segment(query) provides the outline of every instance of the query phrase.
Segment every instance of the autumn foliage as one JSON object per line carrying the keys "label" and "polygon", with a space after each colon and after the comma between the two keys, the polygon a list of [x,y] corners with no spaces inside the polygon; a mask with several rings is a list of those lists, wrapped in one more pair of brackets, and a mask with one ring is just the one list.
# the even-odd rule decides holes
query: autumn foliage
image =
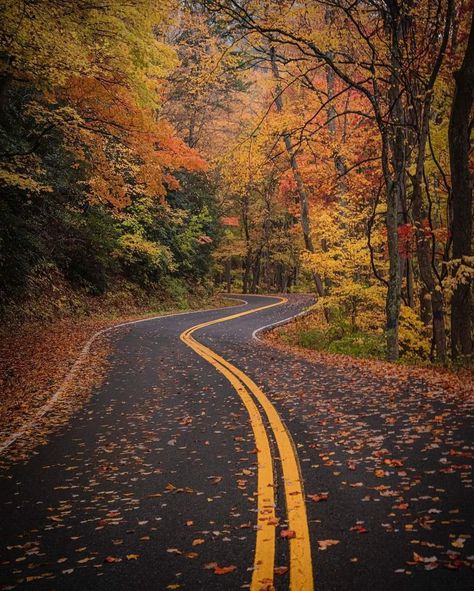
{"label": "autumn foliage", "polygon": [[23,5],[11,0],[5,3],[0,82],[0,120],[2,215],[0,271],[6,305],[32,291],[27,281],[52,269],[93,292],[104,292],[123,277],[141,288],[168,281],[213,283],[245,292],[303,290],[315,292],[324,321],[318,328],[335,341],[376,340],[379,354],[446,362],[449,356],[469,359],[472,352],[472,183],[467,182],[471,156],[468,133],[472,123],[472,1],[428,0],[412,3],[249,1],[156,2],[151,0],[106,3],[43,0]]}

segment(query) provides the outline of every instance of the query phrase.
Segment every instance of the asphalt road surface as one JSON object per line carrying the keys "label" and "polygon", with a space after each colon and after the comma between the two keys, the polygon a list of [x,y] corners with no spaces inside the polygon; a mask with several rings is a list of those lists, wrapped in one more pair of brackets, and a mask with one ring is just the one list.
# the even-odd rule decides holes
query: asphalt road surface
{"label": "asphalt road surface", "polygon": [[289,296],[289,302],[275,297],[244,296],[247,303],[235,307],[150,320],[118,330],[113,336],[113,351],[106,379],[72,420],[26,461],[3,469],[0,481],[0,589],[16,589],[99,591],[106,590],[230,590],[234,589],[312,591],[381,590],[460,591],[474,588],[472,534],[472,424],[464,406],[445,400],[440,392],[430,390],[422,383],[399,382],[394,376],[377,376],[365,370],[311,362],[275,350],[251,338],[254,330],[298,313],[310,302],[305,296]]}

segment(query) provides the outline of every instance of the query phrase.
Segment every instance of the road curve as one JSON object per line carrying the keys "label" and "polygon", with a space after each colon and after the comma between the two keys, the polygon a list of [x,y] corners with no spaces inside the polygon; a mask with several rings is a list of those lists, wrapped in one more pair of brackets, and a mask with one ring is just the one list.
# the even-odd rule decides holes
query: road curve
{"label": "road curve", "polygon": [[310,297],[237,296],[246,300],[231,308],[153,319],[121,328],[113,333],[113,347],[106,379],[80,411],[26,462],[14,464],[0,474],[0,590],[29,589],[44,591],[167,590],[336,591],[466,591],[473,588],[472,402],[447,395],[441,386],[426,383],[418,374],[401,375],[396,367],[336,362],[328,358],[312,361],[276,350],[251,338],[256,329],[300,313],[310,301]]}
{"label": "road curve", "polygon": [[24,464],[16,465],[3,474],[0,496],[2,511],[2,588],[67,589],[131,589],[155,589],[224,589],[250,587],[252,591],[273,588],[275,567],[279,573],[288,565],[289,573],[279,575],[278,587],[313,590],[310,540],[298,460],[294,444],[279,415],[262,390],[244,373],[199,341],[201,332],[212,342],[215,328],[221,323],[227,338],[236,339],[236,344],[250,343],[255,329],[299,313],[310,298],[299,298],[297,304],[278,297],[241,296],[235,307],[155,319],[122,329],[114,338],[114,353],[106,382],[96,390],[88,403],[67,427]]}

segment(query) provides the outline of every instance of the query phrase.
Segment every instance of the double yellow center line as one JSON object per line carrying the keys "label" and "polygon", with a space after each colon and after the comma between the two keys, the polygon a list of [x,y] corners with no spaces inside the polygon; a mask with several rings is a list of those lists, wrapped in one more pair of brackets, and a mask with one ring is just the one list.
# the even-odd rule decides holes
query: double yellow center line
{"label": "double yellow center line", "polygon": [[260,407],[265,414],[277,445],[282,467],[288,525],[288,529],[296,534],[289,539],[290,547],[290,591],[313,591],[313,583],[311,550],[303,487],[297,454],[291,437],[275,408],[261,389],[243,372],[210,349],[194,339],[191,334],[201,329],[219,323],[231,320],[286,303],[288,299],[280,298],[278,302],[196,325],[184,331],[180,336],[181,340],[212,365],[228,379],[240,397],[248,412],[255,440],[258,462],[257,505],[258,520],[257,524],[254,568],[250,591],[260,591],[273,588],[275,560],[275,535],[276,527],[274,469],[270,444]]}

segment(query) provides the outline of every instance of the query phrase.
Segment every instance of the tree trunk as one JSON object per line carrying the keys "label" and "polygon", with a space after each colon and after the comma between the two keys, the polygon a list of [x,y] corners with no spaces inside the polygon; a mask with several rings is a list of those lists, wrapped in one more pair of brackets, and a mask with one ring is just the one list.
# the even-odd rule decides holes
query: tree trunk
{"label": "tree trunk", "polygon": [[245,294],[249,292],[249,286],[251,269],[252,255],[252,247],[250,243],[249,213],[249,207],[248,196],[242,200],[241,205],[242,209],[241,214],[245,240],[246,247],[246,251],[244,263],[243,286],[243,293]]}
{"label": "tree trunk", "polygon": [[[415,224],[416,240],[416,250],[420,276],[424,286],[429,294],[431,303],[431,308],[433,339],[438,359],[444,364],[446,360],[446,339],[444,317],[443,295],[440,286],[436,286],[431,265],[431,255],[430,238],[426,236],[423,224],[427,217],[423,204],[422,189],[422,180],[423,176],[431,100],[430,95],[424,102],[421,126],[419,137],[418,153],[415,173],[412,179],[413,190],[412,201],[412,213]],[[424,316],[428,316],[425,311]],[[425,303],[429,300],[425,299]]]}
{"label": "tree trunk", "polygon": [[261,263],[261,259],[262,249],[259,250],[255,255],[254,261],[252,267],[252,282],[250,292],[254,294],[257,293],[260,280]]}
{"label": "tree trunk", "polygon": [[398,218],[399,188],[396,182],[388,179],[387,188],[387,207],[386,218],[387,236],[389,260],[389,276],[385,310],[386,318],[387,357],[391,361],[397,361],[399,354],[399,323],[401,291],[401,284],[399,258],[398,243]]}
{"label": "tree trunk", "polygon": [[231,273],[232,261],[230,257],[226,260],[225,271],[227,289],[227,293],[231,293]]}
{"label": "tree trunk", "polygon": [[[455,92],[451,112],[449,126],[449,145],[451,170],[452,210],[452,256],[456,263],[456,267],[453,271],[454,277],[463,259],[472,255],[472,181],[469,169],[469,162],[471,113],[474,100],[474,19],[473,19],[465,55],[460,70],[455,73]],[[460,354],[466,356],[472,355],[473,347],[471,330],[472,326],[472,306],[471,285],[458,283],[454,290],[451,302],[451,345],[452,355],[454,359]]]}
{"label": "tree trunk", "polygon": [[[291,138],[289,133],[284,130],[283,136],[285,147],[289,157],[290,164],[297,187],[300,209],[301,226],[302,228],[305,247],[311,253],[315,252],[311,236],[308,199],[301,174],[298,165],[295,152],[292,147]],[[312,273],[317,292],[320,297],[324,296],[325,292],[322,280],[317,271],[313,271]],[[272,72],[276,81],[279,82],[279,74],[274,47],[270,47],[270,51]],[[281,96],[279,87],[277,87],[277,95],[275,99],[275,104],[276,108],[279,113],[283,113],[283,101]]]}
{"label": "tree trunk", "polygon": [[382,165],[387,194],[387,202],[386,221],[389,262],[389,275],[385,309],[386,313],[386,324],[387,356],[390,361],[397,361],[399,354],[399,324],[401,297],[401,276],[398,234],[398,225],[401,206],[404,200],[406,186],[405,177],[405,166],[406,162],[405,147],[405,142],[399,84],[399,74],[402,70],[399,43],[399,35],[401,31],[401,24],[397,14],[392,14],[390,25],[391,29],[391,52],[392,72],[388,94],[392,110],[392,125],[379,124],[382,140]]}
{"label": "tree trunk", "polygon": [[251,253],[250,256],[247,252],[244,262],[243,286],[243,293],[246,294],[249,292],[249,287],[251,268]]}
{"label": "tree trunk", "polygon": [[[411,178],[413,190],[412,201],[412,213],[415,226],[416,249],[419,271],[422,282],[421,307],[421,317],[425,324],[432,322],[432,340],[438,359],[445,364],[446,358],[446,337],[444,317],[444,303],[441,285],[437,285],[434,275],[431,250],[433,237],[426,235],[424,226],[428,219],[428,215],[424,207],[422,187],[426,154],[426,146],[428,138],[434,85],[442,63],[448,41],[451,27],[453,6],[452,0],[448,0],[444,29],[439,49],[428,80],[426,84],[422,87],[418,79],[418,72],[413,73],[412,92],[415,108],[411,115],[417,114],[413,122],[421,121],[416,136],[417,148],[416,168],[414,174]],[[414,24],[410,18],[410,27]]]}

